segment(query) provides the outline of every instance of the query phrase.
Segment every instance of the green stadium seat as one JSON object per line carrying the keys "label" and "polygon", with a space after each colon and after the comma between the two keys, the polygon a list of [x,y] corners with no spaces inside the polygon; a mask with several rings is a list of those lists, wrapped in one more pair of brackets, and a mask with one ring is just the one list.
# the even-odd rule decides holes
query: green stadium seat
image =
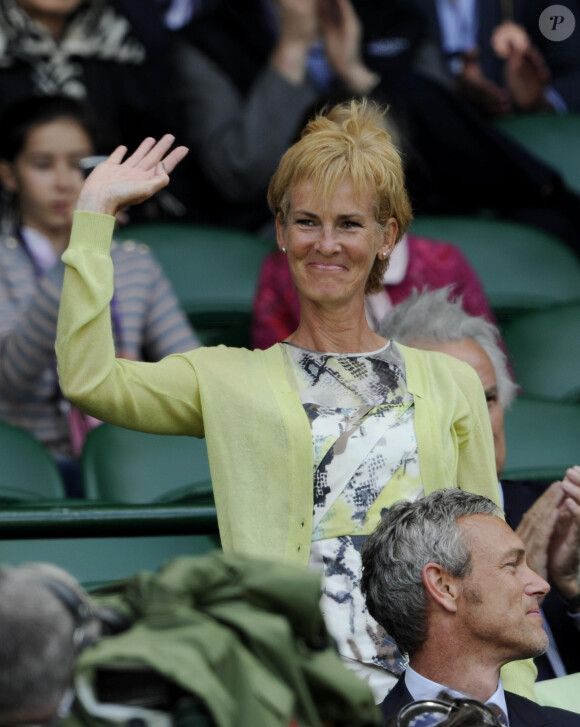
{"label": "green stadium seat", "polygon": [[569,187],[580,194],[580,113],[563,114],[541,113],[539,114],[527,114],[499,120],[495,123],[501,131],[522,145],[529,151],[560,172]]}
{"label": "green stadium seat", "polygon": [[451,216],[423,216],[413,220],[411,232],[435,239],[451,242],[461,249],[479,276],[491,306],[499,321],[510,320],[525,312],[580,299],[580,262],[571,250],[557,238],[542,230],[522,224],[492,219]]}
{"label": "green stadium seat", "polygon": [[65,488],[56,464],[47,449],[28,431],[0,422],[0,503],[39,500],[62,499],[66,497]]}
{"label": "green stadium seat", "polygon": [[263,259],[274,247],[273,242],[257,235],[235,229],[203,226],[186,223],[150,223],[120,228],[115,235],[117,239],[133,240],[149,245],[173,285],[180,303],[198,332],[204,344],[213,345],[220,343],[237,346],[250,346],[250,324],[253,300],[259,273]]}
{"label": "green stadium seat", "polygon": [[518,396],[511,409],[505,414],[505,426],[507,446],[507,457],[502,477],[508,480],[537,480],[554,481],[562,478],[566,469],[580,462],[580,405],[536,400]]}
{"label": "green stadium seat", "polygon": [[526,396],[563,401],[580,401],[580,302],[558,306],[528,314],[505,324],[503,328],[503,337],[512,362],[516,380]]}
{"label": "green stadium seat", "polygon": [[102,424],[91,432],[85,443],[82,458],[83,480],[86,498],[117,503],[190,502],[213,505],[213,494],[205,440],[191,437],[158,435],[138,432],[108,424]]}

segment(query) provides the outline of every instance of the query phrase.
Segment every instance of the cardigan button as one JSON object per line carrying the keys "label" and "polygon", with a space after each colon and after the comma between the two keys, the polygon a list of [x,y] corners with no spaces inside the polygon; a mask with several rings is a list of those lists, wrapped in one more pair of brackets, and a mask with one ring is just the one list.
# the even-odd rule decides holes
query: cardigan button
{"label": "cardigan button", "polygon": [[297,551],[299,552],[301,550],[301,546],[299,545],[298,544]]}

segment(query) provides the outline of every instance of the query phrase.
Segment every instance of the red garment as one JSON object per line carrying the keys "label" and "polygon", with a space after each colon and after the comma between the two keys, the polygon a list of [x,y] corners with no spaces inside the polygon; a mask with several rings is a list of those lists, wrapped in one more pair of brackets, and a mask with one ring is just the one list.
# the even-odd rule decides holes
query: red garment
{"label": "red garment", "polygon": [[[415,289],[436,289],[453,284],[454,296],[463,296],[463,308],[471,315],[481,316],[494,323],[494,318],[480,281],[470,264],[458,248],[450,244],[408,235],[409,249],[409,262],[405,277],[399,284],[385,286],[393,306],[404,300]],[[283,340],[296,330],[300,315],[299,301],[292,279],[286,255],[277,250],[267,257],[262,268],[254,303],[252,329],[253,347],[265,349]]]}

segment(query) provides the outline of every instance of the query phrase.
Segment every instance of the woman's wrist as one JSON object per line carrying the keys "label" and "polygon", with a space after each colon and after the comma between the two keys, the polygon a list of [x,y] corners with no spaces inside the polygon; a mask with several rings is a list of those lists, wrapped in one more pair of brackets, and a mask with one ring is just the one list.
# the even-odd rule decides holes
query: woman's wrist
{"label": "woman's wrist", "polygon": [[77,211],[97,213],[115,216],[116,210],[114,205],[111,200],[101,195],[83,195],[82,192],[78,199],[76,207]]}

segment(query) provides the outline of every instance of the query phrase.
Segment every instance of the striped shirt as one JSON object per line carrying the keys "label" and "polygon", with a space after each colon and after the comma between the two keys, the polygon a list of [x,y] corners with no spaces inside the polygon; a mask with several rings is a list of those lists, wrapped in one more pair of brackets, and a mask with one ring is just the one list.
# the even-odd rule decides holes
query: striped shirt
{"label": "striped shirt", "polygon": [[[60,260],[48,270],[38,273],[28,252],[16,237],[4,236],[0,238],[0,419],[30,431],[56,456],[71,456],[68,418],[58,385],[54,347],[64,266]],[[200,345],[168,281],[147,246],[130,241],[113,243],[112,256],[115,269],[113,315],[115,319],[117,355],[137,360],[156,361],[168,354],[190,350]]]}

